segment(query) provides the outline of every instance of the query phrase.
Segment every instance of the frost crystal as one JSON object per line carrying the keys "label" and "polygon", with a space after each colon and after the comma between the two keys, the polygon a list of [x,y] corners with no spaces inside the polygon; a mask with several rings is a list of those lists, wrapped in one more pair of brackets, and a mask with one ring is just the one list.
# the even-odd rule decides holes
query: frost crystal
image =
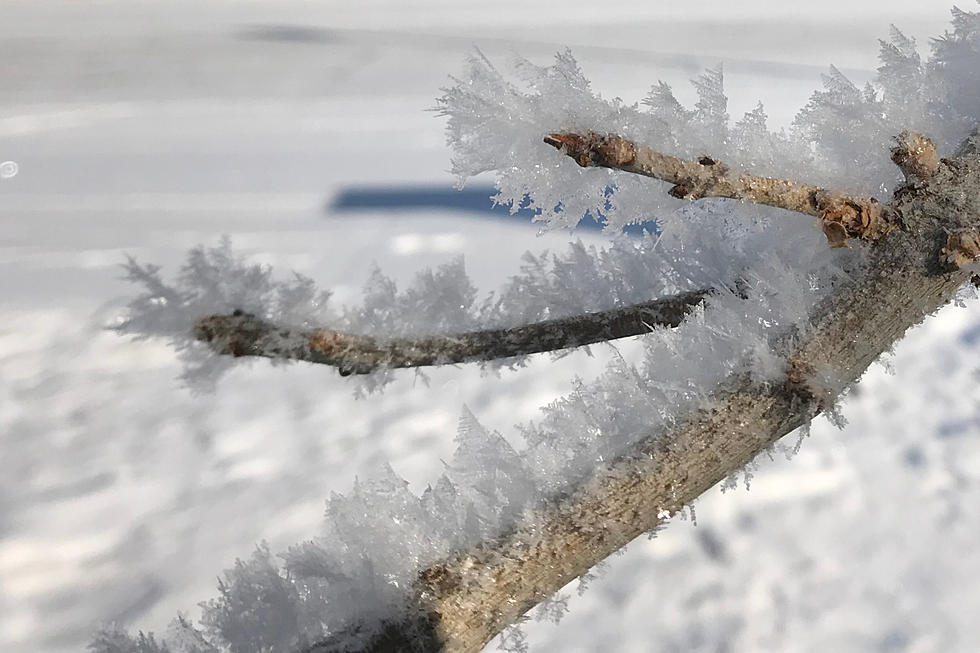
{"label": "frost crystal", "polygon": [[544,621],[550,621],[557,625],[568,611],[568,602],[570,597],[563,595],[555,595],[541,602],[534,610],[536,619]]}
{"label": "frost crystal", "polygon": [[528,646],[525,635],[519,624],[517,626],[507,627],[501,634],[499,638],[499,649],[508,653],[528,653]]}
{"label": "frost crystal", "polygon": [[126,278],[142,287],[143,292],[129,303],[127,316],[111,328],[118,332],[139,338],[158,337],[168,339],[181,354],[186,366],[185,377],[192,384],[205,387],[232,365],[231,360],[214,355],[193,339],[193,325],[198,318],[212,314],[229,313],[238,310],[254,314],[275,323],[302,326],[330,324],[333,320],[327,305],[331,293],[319,291],[311,279],[295,273],[286,281],[274,281],[270,267],[249,263],[232,250],[230,239],[226,238],[215,248],[199,247],[191,250],[175,284],[170,286],[161,279],[158,265],[143,265],[131,258],[124,266]]}
{"label": "frost crystal", "polygon": [[[713,155],[736,169],[799,179],[861,193],[885,193],[899,181],[887,157],[891,137],[909,127],[926,132],[945,150],[962,139],[980,115],[980,15],[956,10],[952,30],[934,43],[932,59],[923,63],[913,42],[896,29],[882,46],[878,82],[860,89],[833,67],[787,133],[770,131],[763,105],[730,123],[722,68],[710,70],[694,81],[699,99],[693,109],[682,106],[665,83],[655,85],[640,106],[596,95],[569,52],[560,53],[551,67],[517,60],[507,74],[477,53],[439,102],[454,150],[453,169],[461,180],[484,171],[497,171],[497,203],[536,210],[538,222],[550,227],[573,227],[588,213],[616,234],[623,225],[657,219],[657,233],[634,239],[616,237],[602,250],[574,243],[565,255],[526,255],[522,269],[502,291],[481,301],[460,260],[421,275],[403,292],[379,271],[372,275],[360,306],[328,311],[328,297],[303,276],[277,283],[268,269],[237,258],[227,241],[217,248],[193,250],[175,285],[163,283],[156,268],[129,261],[126,274],[145,289],[117,330],[141,337],[166,336],[198,363],[205,350],[191,342],[191,326],[200,316],[243,310],[275,323],[395,336],[513,325],[627,305],[686,290],[711,289],[708,297],[677,329],[654,328],[639,338],[644,350],[639,362],[615,356],[606,373],[546,407],[537,422],[518,428],[524,442],[516,447],[464,409],[459,423],[456,452],[435,484],[416,497],[390,466],[328,501],[323,532],[275,557],[264,545],[223,574],[216,598],[203,604],[202,631],[179,617],[161,639],[107,627],[89,645],[93,653],[285,653],[328,635],[354,648],[386,617],[403,608],[421,568],[504,529],[529,509],[569,489],[581,478],[640,439],[655,436],[696,408],[708,406],[717,385],[736,372],[761,385],[782,379],[784,359],[793,338],[806,334],[808,313],[846,269],[862,264],[861,250],[828,250],[824,237],[808,218],[721,200],[684,204],[651,187],[654,182],[603,169],[581,169],[540,141],[545,133],[564,130],[612,132],[681,156]],[[842,390],[833,370],[820,370],[813,383],[832,401]],[[519,630],[508,629],[500,640],[509,651],[527,649]],[[542,610],[549,619],[564,605],[560,599]]]}

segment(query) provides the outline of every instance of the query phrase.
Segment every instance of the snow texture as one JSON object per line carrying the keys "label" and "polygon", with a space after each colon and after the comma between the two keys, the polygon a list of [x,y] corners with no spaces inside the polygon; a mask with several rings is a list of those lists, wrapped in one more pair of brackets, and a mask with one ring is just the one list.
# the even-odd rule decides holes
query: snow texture
{"label": "snow texture", "polygon": [[[914,43],[894,28],[889,42],[882,42],[878,83],[860,89],[833,67],[787,133],[768,131],[762,105],[731,124],[720,66],[694,80],[699,99],[693,108],[683,107],[666,84],[656,84],[640,106],[597,96],[569,52],[560,53],[550,68],[516,60],[511,78],[478,53],[438,104],[448,119],[454,171],[461,178],[496,170],[499,203],[533,208],[544,226],[573,228],[586,213],[602,220],[613,234],[624,225],[656,219],[658,231],[633,241],[616,235],[608,248],[597,251],[576,243],[564,256],[527,255],[524,267],[500,293],[480,301],[460,261],[420,275],[403,293],[379,271],[371,277],[361,306],[334,313],[327,309],[328,296],[303,277],[276,283],[269,269],[238,259],[227,242],[214,249],[193,250],[175,285],[163,283],[156,268],[129,261],[128,276],[146,288],[117,330],[142,337],[165,336],[200,361],[202,349],[190,342],[190,325],[199,316],[241,309],[278,323],[326,326],[372,334],[403,335],[464,330],[481,325],[511,325],[636,302],[696,287],[714,291],[677,329],[655,328],[639,338],[644,352],[638,362],[618,357],[598,380],[577,382],[572,393],[544,408],[538,421],[519,428],[524,446],[519,450],[464,409],[459,422],[456,451],[440,478],[417,497],[390,466],[329,500],[322,533],[274,557],[264,544],[224,573],[216,598],[204,603],[200,630],[180,616],[160,638],[105,627],[89,646],[94,653],[288,652],[326,635],[347,634],[349,645],[361,640],[382,617],[399,613],[418,571],[448,553],[498,533],[527,509],[568,489],[597,465],[707,403],[719,381],[742,372],[761,385],[782,378],[785,351],[806,331],[808,310],[831,289],[835,279],[862,260],[861,250],[831,250],[810,218],[718,200],[679,205],[648,180],[606,170],[581,169],[540,141],[544,133],[565,130],[611,131],[681,156],[708,154],[742,170],[796,178],[856,192],[887,194],[899,180],[887,157],[891,137],[907,127],[929,133],[945,152],[962,138],[980,117],[980,15],[956,10],[952,30],[934,43],[932,59],[922,63]],[[544,618],[557,619],[566,601],[559,596],[540,611]],[[524,637],[509,630],[504,644],[523,651]]]}

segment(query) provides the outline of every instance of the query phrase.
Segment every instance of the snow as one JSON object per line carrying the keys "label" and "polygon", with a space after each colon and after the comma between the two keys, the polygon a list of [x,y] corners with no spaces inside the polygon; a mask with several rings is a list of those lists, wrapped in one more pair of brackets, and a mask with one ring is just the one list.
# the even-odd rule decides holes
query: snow
{"label": "snow", "polygon": [[[80,19],[71,31],[26,6],[4,5],[2,24],[15,61],[32,60],[31,80],[6,72],[0,159],[20,162],[19,175],[0,182],[3,254],[0,410],[3,479],[0,487],[0,647],[14,651],[79,650],[99,619],[162,632],[178,609],[197,619],[196,602],[215,594],[213,578],[264,539],[275,552],[316,532],[322,521],[322,499],[375,472],[386,459],[417,493],[437,478],[453,451],[456,416],[465,403],[487,428],[505,433],[570,388],[568,378],[596,376],[609,353],[532,361],[526,369],[488,378],[471,369],[432,371],[427,386],[406,374],[377,397],[354,402],[348,383],[326,370],[256,364],[230,373],[211,396],[192,396],[174,378],[182,371],[171,350],[157,342],[133,343],[98,329],[115,316],[130,288],[118,280],[124,252],[175,269],[188,248],[230,232],[237,247],[280,269],[305,272],[343,303],[354,303],[375,259],[402,284],[419,269],[464,254],[470,276],[481,292],[495,288],[518,269],[524,249],[563,251],[566,238],[512,222],[406,212],[348,217],[321,213],[333,192],[355,182],[451,184],[441,124],[424,112],[477,41],[491,58],[512,48],[547,64],[559,41],[592,41],[593,49],[575,53],[599,90],[639,100],[657,75],[681,91],[699,54],[721,46],[692,47],[701,20],[759,11],[708,4],[644,59],[630,51],[627,73],[618,71],[625,53],[609,50],[610,33],[643,33],[636,23],[675,20],[669,9],[615,7],[606,14],[608,29],[596,36],[594,8],[562,4],[564,33],[528,48],[527,5],[453,10],[430,4],[373,3],[374,10],[341,10],[317,23],[344,31],[335,43],[215,40],[215,36],[264,21],[289,24],[310,11],[298,4],[213,5],[199,24],[186,5],[139,3],[117,14],[62,8]],[[893,377],[875,368],[843,409],[851,424],[840,433],[819,422],[793,462],[762,463],[748,492],[713,493],[697,504],[699,527],[673,524],[651,541],[636,542],[583,596],[570,598],[571,614],[557,627],[533,623],[526,628],[532,647],[542,650],[650,650],[713,650],[727,642],[734,650],[968,650],[977,639],[977,469],[980,398],[970,357],[977,346],[980,316],[972,299],[966,309],[948,309],[896,348]],[[854,38],[813,39],[790,57],[821,68],[844,52],[843,66],[874,68],[874,38],[894,22],[920,40],[941,31],[947,10],[913,3],[842,4],[834,10],[859,12],[864,55],[855,55]],[[729,90],[751,78],[729,111],[736,116],[763,98],[775,124],[785,124],[818,82],[813,67],[780,68],[788,97],[772,98],[771,69],[747,67],[734,76],[726,63]],[[184,64],[179,75],[146,59],[127,64],[140,74],[62,84],[63,59],[101,50],[124,57],[139,49],[140,30],[156,37],[153,53]],[[786,3],[772,30],[821,18],[807,3]],[[748,37],[736,48],[756,62],[783,58],[779,45]],[[280,65],[250,71],[233,57],[252,50]],[[217,64],[197,76],[186,73],[195,53],[216,54]],[[670,43],[692,57],[658,72]],[[60,38],[60,47],[39,57],[33,34]],[[442,243],[425,247],[396,246],[414,238]],[[606,240],[582,232],[588,244]]]}

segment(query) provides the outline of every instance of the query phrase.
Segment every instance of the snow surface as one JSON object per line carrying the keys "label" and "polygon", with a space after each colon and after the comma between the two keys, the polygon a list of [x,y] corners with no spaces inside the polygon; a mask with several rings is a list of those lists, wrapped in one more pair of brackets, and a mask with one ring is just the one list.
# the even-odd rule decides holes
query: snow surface
{"label": "snow surface", "polygon": [[[362,4],[359,9],[291,3],[215,3],[202,12],[188,3],[0,4],[0,31],[7,65],[0,72],[0,159],[19,162],[18,176],[0,181],[2,292],[0,346],[0,649],[16,651],[79,651],[98,620],[116,620],[132,628],[161,630],[179,609],[196,619],[196,602],[214,595],[214,577],[265,539],[274,552],[311,535],[321,524],[323,499],[388,462],[419,491],[435,479],[452,452],[459,407],[466,403],[484,425],[505,432],[569,389],[572,375],[595,376],[609,355],[598,348],[487,379],[471,368],[431,371],[428,386],[405,373],[380,396],[355,402],[347,382],[326,369],[258,364],[231,372],[212,395],[194,396],[174,381],[181,366],[163,342],[132,343],[102,331],[132,289],[118,279],[124,252],[174,269],[188,248],[232,233],[235,244],[260,260],[310,275],[341,300],[355,300],[374,260],[399,280],[462,253],[480,289],[494,289],[517,270],[523,250],[561,249],[567,238],[512,221],[480,220],[447,212],[324,213],[332,195],[350,185],[451,184],[441,122],[424,112],[476,43],[492,57],[514,50],[547,64],[559,43],[571,43],[586,72],[603,93],[638,101],[660,77],[677,89],[724,54],[734,116],[763,99],[774,120],[788,120],[816,86],[824,64],[838,63],[858,82],[871,77],[879,38],[893,21],[922,43],[945,27],[947,8],[883,2],[850,5],[783,3],[772,19],[756,22],[767,3],[706,3],[683,20],[664,9],[617,4],[600,15],[587,3],[495,3],[458,9],[433,2]],[[698,528],[673,523],[654,540],[636,542],[577,598],[560,626],[529,622],[528,639],[537,650],[973,650],[977,641],[980,462],[980,408],[975,354],[980,344],[980,308],[971,301],[966,309],[950,308],[905,339],[890,362],[895,376],[875,367],[843,409],[851,425],[839,432],[820,421],[794,461],[763,462],[747,492],[711,493],[697,503]],[[746,29],[720,29],[730,19]]]}

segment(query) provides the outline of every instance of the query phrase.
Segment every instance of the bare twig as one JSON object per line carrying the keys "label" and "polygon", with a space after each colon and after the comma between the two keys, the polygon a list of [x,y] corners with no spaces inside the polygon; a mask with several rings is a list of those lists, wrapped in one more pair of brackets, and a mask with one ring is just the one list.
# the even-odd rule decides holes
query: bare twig
{"label": "bare twig", "polygon": [[[668,194],[679,199],[696,200],[711,197],[736,199],[790,210],[819,218],[830,243],[834,247],[845,246],[849,237],[871,241],[880,237],[889,230],[882,206],[875,198],[863,199],[811,185],[732,172],[722,163],[705,155],[696,162],[667,155],[614,134],[602,135],[592,131],[584,133],[554,133],[544,137],[544,142],[555,147],[572,158],[582,167],[606,167],[651,177],[673,184]],[[910,161],[919,160],[910,154]]]}
{"label": "bare twig", "polygon": [[379,368],[399,368],[483,361],[577,347],[647,333],[655,326],[675,327],[681,323],[691,308],[702,301],[708,291],[697,290],[630,306],[599,312],[545,321],[512,328],[477,331],[455,335],[384,339],[320,329],[303,330],[273,325],[247,313],[237,312],[232,315],[214,315],[199,319],[195,326],[195,336],[221,354],[291,359],[336,366],[342,375],[368,373]]}

